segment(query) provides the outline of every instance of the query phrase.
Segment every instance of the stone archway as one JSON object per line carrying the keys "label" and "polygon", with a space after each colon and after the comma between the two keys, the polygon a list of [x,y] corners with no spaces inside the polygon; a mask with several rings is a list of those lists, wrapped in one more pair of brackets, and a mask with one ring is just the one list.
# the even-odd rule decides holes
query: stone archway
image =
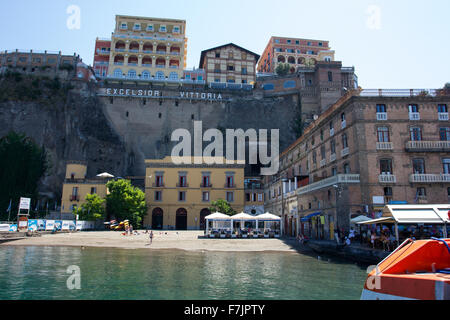
{"label": "stone archway", "polygon": [[162,230],[163,228],[163,210],[160,208],[155,208],[152,212],[152,229],[158,230]]}
{"label": "stone archway", "polygon": [[187,210],[183,208],[179,208],[176,212],[176,230],[187,230]]}

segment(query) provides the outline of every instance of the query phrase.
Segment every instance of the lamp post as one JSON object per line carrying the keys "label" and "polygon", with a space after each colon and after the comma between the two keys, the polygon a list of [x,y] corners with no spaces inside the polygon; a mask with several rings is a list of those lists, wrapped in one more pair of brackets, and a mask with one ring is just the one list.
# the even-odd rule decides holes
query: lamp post
{"label": "lamp post", "polygon": [[[341,187],[340,189],[339,185],[336,184],[332,187],[336,190],[335,197],[335,227],[337,231],[338,229],[338,197],[340,197],[341,191]],[[338,244],[340,243],[340,239],[337,241],[339,241]]]}

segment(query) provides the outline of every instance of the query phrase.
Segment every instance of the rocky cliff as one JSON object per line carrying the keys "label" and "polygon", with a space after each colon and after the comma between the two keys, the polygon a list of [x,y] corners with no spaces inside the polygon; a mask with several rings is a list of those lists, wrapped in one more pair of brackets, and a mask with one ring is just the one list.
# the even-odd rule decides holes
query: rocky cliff
{"label": "rocky cliff", "polygon": [[33,139],[38,144],[45,147],[48,155],[50,166],[46,176],[41,181],[39,189],[40,193],[54,199],[60,199],[65,172],[66,161],[73,160],[86,161],[88,166],[88,177],[92,177],[101,172],[106,171],[118,176],[124,176],[127,158],[122,140],[112,129],[105,117],[96,94],[95,87],[82,81],[27,75],[16,73],[8,73],[2,75],[0,79],[0,136],[4,136],[11,130],[25,134]]}

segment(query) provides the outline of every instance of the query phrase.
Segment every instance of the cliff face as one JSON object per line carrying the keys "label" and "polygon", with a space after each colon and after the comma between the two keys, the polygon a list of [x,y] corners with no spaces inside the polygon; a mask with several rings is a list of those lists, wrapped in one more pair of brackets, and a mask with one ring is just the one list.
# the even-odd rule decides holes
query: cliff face
{"label": "cliff face", "polygon": [[66,161],[71,160],[85,161],[88,166],[88,177],[92,177],[99,173],[106,171],[118,176],[124,176],[127,158],[124,146],[120,138],[111,128],[103,113],[100,103],[95,94],[95,88],[86,83],[74,80],[68,81],[20,75],[10,76],[3,75],[0,81],[0,136],[4,136],[11,130],[22,133],[33,139],[37,144],[45,147],[51,167],[40,183],[39,192],[51,198],[60,200],[65,172]]}

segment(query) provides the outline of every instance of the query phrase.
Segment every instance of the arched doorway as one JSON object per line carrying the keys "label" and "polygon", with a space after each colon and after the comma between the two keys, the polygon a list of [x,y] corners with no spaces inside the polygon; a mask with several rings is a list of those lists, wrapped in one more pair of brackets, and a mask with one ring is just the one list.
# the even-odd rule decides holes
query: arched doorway
{"label": "arched doorway", "polygon": [[187,213],[186,209],[182,208],[181,208],[176,211],[176,230],[187,230]]}
{"label": "arched doorway", "polygon": [[155,208],[152,212],[152,229],[158,230],[162,230],[163,228],[163,210],[160,208]]}
{"label": "arched doorway", "polygon": [[200,213],[200,230],[206,230],[206,222],[205,217],[211,214],[211,211],[209,209],[205,208],[206,209],[202,209]]}

